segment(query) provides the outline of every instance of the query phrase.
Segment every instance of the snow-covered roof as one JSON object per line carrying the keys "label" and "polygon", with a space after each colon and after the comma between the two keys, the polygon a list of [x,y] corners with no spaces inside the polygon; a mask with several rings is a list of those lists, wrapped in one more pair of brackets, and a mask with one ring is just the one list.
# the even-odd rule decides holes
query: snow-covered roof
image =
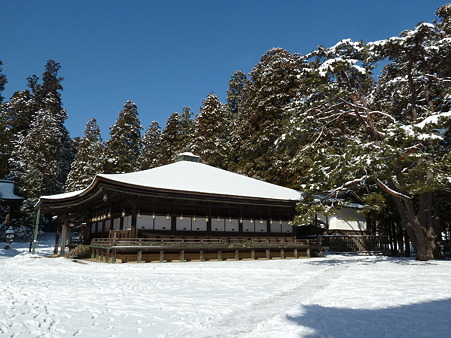
{"label": "snow-covered roof", "polygon": [[0,199],[17,200],[22,200],[23,198],[18,196],[14,194],[14,183],[13,181],[5,180],[0,180]]}
{"label": "snow-covered roof", "polygon": [[258,198],[278,200],[289,200],[298,201],[301,197],[301,193],[295,190],[272,184],[245,176],[210,166],[202,163],[187,161],[181,161],[167,165],[151,169],[131,173],[119,174],[103,174],[97,175],[90,187],[86,188],[85,190],[50,196],[44,196],[40,199],[63,199],[77,196],[90,188],[98,180],[105,179],[112,182],[134,186],[138,188],[160,189],[168,191],[176,191],[237,197],[243,197]]}
{"label": "snow-covered roof", "polygon": [[77,196],[87,190],[87,187],[86,189],[70,192],[58,194],[52,195],[42,196],[41,199],[61,199],[73,197]]}

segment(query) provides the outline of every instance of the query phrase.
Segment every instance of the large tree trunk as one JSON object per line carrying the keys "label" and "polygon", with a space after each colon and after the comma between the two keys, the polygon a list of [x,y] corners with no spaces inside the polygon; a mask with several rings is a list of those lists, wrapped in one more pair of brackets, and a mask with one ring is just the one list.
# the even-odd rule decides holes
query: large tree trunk
{"label": "large tree trunk", "polygon": [[434,252],[436,248],[435,239],[435,232],[433,227],[429,228],[424,224],[420,223],[416,216],[413,202],[409,200],[404,200],[400,198],[394,197],[395,203],[402,220],[403,226],[407,233],[415,251],[415,256],[417,260],[424,261],[434,259]]}
{"label": "large tree trunk", "polygon": [[440,258],[440,250],[436,242],[436,238],[435,227],[433,217],[433,192],[428,192],[419,195],[419,220],[420,224],[422,224],[425,229],[428,241],[433,253],[433,258]]}

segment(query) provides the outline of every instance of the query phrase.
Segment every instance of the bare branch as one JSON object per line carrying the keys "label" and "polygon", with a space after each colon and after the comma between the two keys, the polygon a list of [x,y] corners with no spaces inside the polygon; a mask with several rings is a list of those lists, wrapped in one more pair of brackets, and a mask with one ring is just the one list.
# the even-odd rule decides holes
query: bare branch
{"label": "bare branch", "polygon": [[387,186],[386,184],[381,181],[376,177],[373,177],[374,180],[377,185],[384,191],[391,195],[406,201],[408,201],[412,200],[412,197],[396,191]]}
{"label": "bare branch", "polygon": [[410,147],[404,149],[404,152],[407,154],[413,153],[417,151],[417,150],[421,150],[425,148],[423,144],[420,143]]}
{"label": "bare branch", "polygon": [[365,175],[360,178],[349,181],[345,183],[341,186],[332,190],[323,200],[326,200],[333,196],[337,192],[346,190],[346,188],[354,184],[362,182],[369,178],[369,176],[367,175]]}
{"label": "bare branch", "polygon": [[315,140],[311,143],[310,143],[303,147],[300,151],[301,153],[308,149],[309,148],[318,141],[321,137],[323,133],[325,128],[322,128],[319,134]]}
{"label": "bare branch", "polygon": [[388,118],[389,119],[394,123],[396,122],[396,119],[394,117],[389,114],[383,112],[377,111],[372,111],[367,113],[369,114],[367,115],[371,115],[369,116],[376,114],[381,115]]}

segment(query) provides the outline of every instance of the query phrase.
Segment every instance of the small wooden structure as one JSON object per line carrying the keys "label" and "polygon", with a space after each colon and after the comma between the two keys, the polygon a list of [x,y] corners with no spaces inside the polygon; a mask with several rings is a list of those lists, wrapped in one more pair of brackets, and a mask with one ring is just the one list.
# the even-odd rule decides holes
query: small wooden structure
{"label": "small wooden structure", "polygon": [[7,226],[12,214],[14,218],[14,213],[18,211],[23,199],[22,197],[15,195],[14,190],[14,182],[9,180],[0,180],[0,205],[4,206],[7,211],[4,217],[3,224]]}
{"label": "small wooden structure", "polygon": [[[286,257],[288,254],[296,258],[302,253],[308,256],[308,250],[320,248],[317,242],[296,241],[296,233],[290,223],[294,216],[296,203],[300,200],[300,192],[202,164],[197,156],[187,152],[180,155],[175,163],[147,170],[127,174],[97,175],[89,187],[84,190],[57,195],[41,197],[36,206],[41,212],[54,215],[57,220],[62,239],[60,254],[66,254],[66,242],[72,229],[79,229],[82,244],[89,245],[91,257],[107,262],[144,261],[165,261],[198,259],[198,260],[234,258]],[[58,234],[55,244],[55,254],[58,252]]]}

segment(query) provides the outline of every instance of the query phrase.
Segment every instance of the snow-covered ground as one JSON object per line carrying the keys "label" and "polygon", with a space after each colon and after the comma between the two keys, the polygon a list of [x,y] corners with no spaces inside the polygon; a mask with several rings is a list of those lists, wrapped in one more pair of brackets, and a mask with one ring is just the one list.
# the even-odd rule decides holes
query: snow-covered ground
{"label": "snow-covered ground", "polygon": [[28,243],[14,243],[14,250],[3,250],[4,243],[0,243],[0,337],[7,337],[284,337],[451,337],[451,261],[417,262],[413,260],[382,257],[334,256],[313,259],[137,264],[109,264],[89,262],[75,262],[62,258],[44,258],[51,253],[52,236],[47,235],[40,237],[37,256],[28,254]]}

